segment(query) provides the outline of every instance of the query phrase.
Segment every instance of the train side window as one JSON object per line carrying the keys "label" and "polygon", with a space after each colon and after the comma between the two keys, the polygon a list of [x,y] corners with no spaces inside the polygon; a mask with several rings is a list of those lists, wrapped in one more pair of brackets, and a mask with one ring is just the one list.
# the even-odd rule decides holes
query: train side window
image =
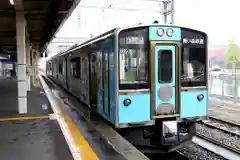
{"label": "train side window", "polygon": [[172,82],[172,51],[170,50],[159,50],[158,55],[158,79],[159,83],[168,83]]}
{"label": "train side window", "polygon": [[63,72],[62,63],[59,63],[59,73],[62,74],[63,74]]}
{"label": "train side window", "polygon": [[80,78],[80,69],[81,71],[80,64],[80,57],[75,57],[77,58],[73,58],[70,60],[71,64],[71,76],[76,78]]}
{"label": "train side window", "polygon": [[96,64],[97,58],[96,57],[96,53],[91,53],[91,65],[90,63],[91,69],[91,74],[96,74]]}

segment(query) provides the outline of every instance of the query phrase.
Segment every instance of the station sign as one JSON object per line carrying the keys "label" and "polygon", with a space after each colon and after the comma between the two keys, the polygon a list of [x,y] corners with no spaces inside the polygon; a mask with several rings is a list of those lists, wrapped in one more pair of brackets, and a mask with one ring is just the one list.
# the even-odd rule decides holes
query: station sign
{"label": "station sign", "polygon": [[0,62],[16,62],[16,59],[3,57],[0,57]]}
{"label": "station sign", "polygon": [[58,38],[54,38],[51,43],[65,43],[63,44],[71,43],[69,44],[81,43],[87,40],[89,38],[85,37],[56,37]]}

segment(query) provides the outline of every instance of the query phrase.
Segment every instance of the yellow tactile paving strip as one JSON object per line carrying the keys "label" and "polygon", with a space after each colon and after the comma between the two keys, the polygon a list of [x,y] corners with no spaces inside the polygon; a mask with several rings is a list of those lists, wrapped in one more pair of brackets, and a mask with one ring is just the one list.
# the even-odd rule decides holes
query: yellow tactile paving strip
{"label": "yellow tactile paving strip", "polygon": [[57,97],[55,97],[41,76],[39,76],[40,78],[41,83],[46,94],[48,98],[54,112],[54,115],[52,115],[58,122],[60,126],[72,154],[74,158],[74,160],[99,160],[99,159],[96,154],[88,143],[82,135],[80,131],[76,125],[74,123],[67,113],[65,113],[62,106],[63,106]]}
{"label": "yellow tactile paving strip", "polygon": [[50,117],[48,116],[25,116],[21,117],[14,117],[4,118],[0,118],[0,121],[9,121],[22,120],[26,120],[41,119],[47,119]]}
{"label": "yellow tactile paving strip", "polygon": [[68,116],[64,116],[64,118],[65,120],[68,125],[69,129],[71,132],[73,139],[73,140],[75,143],[75,147],[78,149],[77,152],[78,153],[80,154],[82,158],[81,159],[91,160],[95,160],[99,159],[96,155],[92,149],[89,145],[88,143],[81,134],[79,130]]}

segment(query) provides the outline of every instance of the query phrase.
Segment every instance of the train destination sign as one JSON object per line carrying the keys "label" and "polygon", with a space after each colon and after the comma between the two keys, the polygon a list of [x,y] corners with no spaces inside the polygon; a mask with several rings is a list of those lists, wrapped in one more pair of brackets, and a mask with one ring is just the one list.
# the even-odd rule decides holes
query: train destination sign
{"label": "train destination sign", "polygon": [[206,36],[205,34],[194,30],[184,29],[183,28],[181,35],[181,40],[184,46],[193,47],[204,47],[206,43]]}
{"label": "train destination sign", "polygon": [[144,37],[134,36],[126,36],[128,37],[124,37],[120,38],[120,43],[123,44],[144,44]]}
{"label": "train destination sign", "polygon": [[204,39],[200,38],[183,38],[183,44],[204,44]]}

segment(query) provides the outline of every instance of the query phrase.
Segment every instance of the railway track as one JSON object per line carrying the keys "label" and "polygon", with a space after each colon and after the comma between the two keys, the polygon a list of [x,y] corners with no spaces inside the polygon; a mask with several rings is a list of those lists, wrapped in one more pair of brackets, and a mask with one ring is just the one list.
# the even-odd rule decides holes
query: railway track
{"label": "railway track", "polygon": [[[206,147],[203,147],[206,145],[201,145],[204,143],[198,138],[194,137],[193,143],[183,148],[179,149],[179,153],[180,151],[187,159],[192,160],[225,160],[225,158],[217,154],[210,150]],[[206,144],[205,142],[204,144]]]}
{"label": "railway track", "polygon": [[[208,150],[225,158],[230,159],[236,160],[236,156],[239,160],[240,158],[240,150],[237,149],[228,145],[226,145],[214,139],[210,138],[205,135],[201,134],[197,134],[197,136],[195,137],[202,139],[200,140],[205,140],[205,145],[200,144],[201,147],[202,145],[202,147],[207,149]],[[210,144],[207,144],[208,143]]]}
{"label": "railway track", "polygon": [[240,159],[240,125],[232,123],[232,122],[217,118],[218,117],[211,117],[210,115],[209,120],[208,120],[200,122],[196,127],[197,127],[197,133],[196,137],[203,141],[203,145],[199,144],[203,147],[211,151],[228,159]]}
{"label": "railway track", "polygon": [[233,136],[239,136],[240,138],[240,124],[238,124],[234,122],[228,120],[224,120],[213,116],[208,116],[209,120],[205,121],[203,121],[204,125],[205,125],[214,129],[218,129],[228,134],[231,134]]}
{"label": "railway track", "polygon": [[146,154],[147,158],[148,156],[150,160],[157,160],[161,159],[170,160],[176,160],[174,159],[179,160],[189,160],[189,158],[183,153],[179,151],[177,151],[173,152],[164,154],[156,154],[158,153],[150,154]]}

